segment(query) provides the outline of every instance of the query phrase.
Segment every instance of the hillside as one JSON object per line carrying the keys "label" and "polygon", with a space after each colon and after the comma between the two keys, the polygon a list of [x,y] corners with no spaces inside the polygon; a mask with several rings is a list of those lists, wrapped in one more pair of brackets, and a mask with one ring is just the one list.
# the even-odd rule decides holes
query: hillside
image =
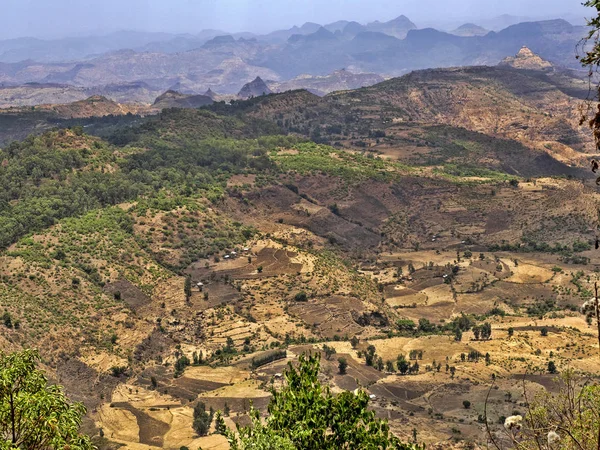
{"label": "hillside", "polygon": [[294,79],[282,82],[269,82],[268,84],[272,92],[283,92],[292,90],[305,89],[317,95],[322,96],[335,91],[347,90],[351,90],[373,85],[384,81],[384,78],[376,74],[362,73],[353,73],[345,69],[342,69],[325,76],[314,76],[306,75],[300,76]]}
{"label": "hillside", "polygon": [[171,90],[170,90],[156,98],[155,102],[153,104],[151,108],[161,110],[167,108],[199,108],[213,103],[213,99],[211,97],[204,95],[187,95]]}
{"label": "hillside", "polygon": [[[216,107],[222,113],[233,113],[241,109],[252,116],[275,121],[289,131],[303,134],[319,141],[359,150],[364,148],[399,158],[404,162],[427,161],[431,152],[430,141],[426,131],[418,132],[420,126],[446,125],[516,142],[532,150],[524,154],[519,151],[519,158],[546,154],[566,165],[586,165],[591,139],[589,133],[579,125],[579,107],[581,99],[587,97],[587,84],[561,71],[534,70],[522,71],[504,65],[496,67],[472,67],[419,71],[368,87],[351,91],[331,93],[321,99],[299,92],[285,93],[267,97],[232,109]],[[501,164],[503,169],[523,174],[536,169],[525,163],[501,159],[495,164]],[[495,169],[499,167],[488,160],[489,167]]]}
{"label": "hillside", "polygon": [[[101,448],[227,448],[226,438],[218,434],[198,435],[192,427],[194,407],[201,402],[209,409],[226,411],[227,426],[248,423],[250,403],[264,414],[270,398],[269,386],[279,387],[286,364],[311,351],[324,352],[319,379],[335,392],[366,388],[372,408],[404,442],[416,440],[439,448],[485,446],[485,423],[502,439],[503,417],[524,411],[523,382],[533,391],[553,385],[548,362],[591,376],[599,370],[595,331],[578,308],[591,294],[594,269],[600,262],[593,235],[600,198],[587,166],[590,138],[577,124],[576,110],[584,85],[560,70],[524,70],[500,66],[420,71],[363,88],[320,96],[299,90],[207,105],[199,109],[166,108],[154,116],[124,115],[56,121],[57,128],[5,146],[0,152],[0,295],[0,344],[5,348],[38,347],[51,378],[65,385],[69,396],[88,405],[85,429]],[[83,111],[114,105],[106,99],[95,98],[67,107]],[[340,374],[338,357],[347,358],[346,372]],[[185,101],[189,96],[171,93],[165,98]],[[232,41],[219,39],[213,45],[229,45]],[[490,390],[492,376],[498,389]]]}

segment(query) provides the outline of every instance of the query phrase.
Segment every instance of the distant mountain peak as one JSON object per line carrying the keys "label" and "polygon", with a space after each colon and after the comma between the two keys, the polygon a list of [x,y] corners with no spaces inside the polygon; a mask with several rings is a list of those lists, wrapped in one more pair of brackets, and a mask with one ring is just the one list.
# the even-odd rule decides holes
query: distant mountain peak
{"label": "distant mountain peak", "polygon": [[401,15],[387,22],[376,21],[369,23],[366,27],[368,31],[382,32],[397,38],[404,39],[409,31],[418,28],[408,17]]}
{"label": "distant mountain peak", "polygon": [[465,23],[453,31],[451,31],[451,34],[464,37],[484,36],[490,32],[482,27],[473,23]]}
{"label": "distant mountain peak", "polygon": [[210,87],[203,95],[212,99],[214,101],[218,94],[216,94]]}
{"label": "distant mountain peak", "polygon": [[213,103],[213,99],[204,95],[187,95],[170,89],[156,98],[155,102],[153,103],[153,107],[157,109],[172,108],[196,108]]}
{"label": "distant mountain peak", "polygon": [[291,36],[287,41],[291,43],[305,42],[309,42],[328,41],[337,40],[337,37],[331,32],[323,27],[321,27],[313,33],[304,35],[302,34],[295,34]]}
{"label": "distant mountain peak", "polygon": [[299,29],[305,33],[311,33],[316,31],[320,28],[322,28],[323,27],[319,24],[311,22],[305,22]]}
{"label": "distant mountain peak", "polygon": [[546,70],[552,68],[553,66],[550,62],[545,60],[531,50],[527,46],[523,46],[519,51],[516,56],[506,58],[498,65],[504,66],[508,66],[519,69],[536,70]]}
{"label": "distant mountain peak", "polygon": [[416,26],[408,17],[404,15],[401,15],[392,20],[386,23],[389,23],[387,24],[403,25],[416,28]]}
{"label": "distant mountain peak", "polygon": [[239,98],[245,99],[271,94],[272,92],[263,80],[258,75],[254,80],[244,85],[238,94]]}
{"label": "distant mountain peak", "polygon": [[171,89],[169,89],[158,97],[156,98],[155,103],[155,104],[166,99],[178,99],[186,97],[185,95]]}
{"label": "distant mountain peak", "polygon": [[220,36],[217,36],[210,40],[205,43],[204,46],[207,47],[222,45],[227,44],[235,43],[236,41],[234,37],[230,35],[224,35]]}

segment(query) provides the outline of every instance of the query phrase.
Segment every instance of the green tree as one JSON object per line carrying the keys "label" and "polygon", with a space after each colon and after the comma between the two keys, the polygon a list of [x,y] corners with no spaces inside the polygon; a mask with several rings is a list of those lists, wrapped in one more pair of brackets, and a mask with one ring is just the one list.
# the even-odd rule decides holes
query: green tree
{"label": "green tree", "polygon": [[196,432],[199,436],[207,436],[208,432],[213,419],[212,409],[210,413],[206,411],[205,404],[202,402],[198,402],[194,408],[193,417],[193,427]]}
{"label": "green tree", "polygon": [[397,359],[397,367],[399,372],[403,375],[407,373],[410,368],[410,364],[406,359],[404,355],[399,355]]}
{"label": "green tree", "polygon": [[177,378],[182,375],[185,370],[185,368],[189,366],[191,362],[190,361],[188,357],[184,355],[183,355],[177,359],[174,366],[175,368],[174,377]]}
{"label": "green tree", "polygon": [[[272,399],[268,407],[269,416],[263,426],[257,411],[252,410],[253,428],[241,428],[239,441],[230,431],[228,434],[232,450],[253,449],[296,449],[300,450],[377,449],[390,449],[407,450],[417,448],[409,444],[403,444],[391,433],[387,422],[376,418],[375,413],[367,408],[369,400],[367,393],[361,390],[356,394],[348,391],[336,395],[332,394],[328,387],[321,385],[318,378],[320,367],[320,355],[300,356],[298,366],[289,365],[285,375],[285,386],[279,391],[271,389]],[[277,448],[271,444],[277,440],[281,443]]]}
{"label": "green tree", "polygon": [[4,324],[7,328],[13,328],[12,318],[9,312],[7,311],[5,311],[2,317],[2,320]]}
{"label": "green tree", "polygon": [[186,301],[190,301],[192,294],[192,284],[191,277],[187,276],[185,279],[184,286],[184,292],[186,297]]}
{"label": "green tree", "polygon": [[289,438],[279,435],[277,432],[261,421],[259,411],[253,408],[250,410],[250,416],[252,420],[251,426],[239,428],[237,436],[231,429],[225,432],[230,444],[230,450],[297,450],[297,448]]}
{"label": "green tree", "polygon": [[456,328],[455,331],[455,338],[454,336],[455,341],[460,342],[462,340],[462,336],[463,334],[460,328]]}
{"label": "green tree", "polygon": [[31,349],[20,352],[11,354],[0,353],[0,446],[1,450],[22,449],[33,450],[60,449],[85,450],[94,448],[89,438],[79,433],[82,418],[86,411],[81,403],[70,403],[59,386],[49,386],[43,372],[37,369],[39,354]]}
{"label": "green tree", "polygon": [[346,374],[346,369],[347,371],[348,364],[346,359],[342,357],[341,356],[338,360],[338,365],[339,373],[343,375]]}
{"label": "green tree", "polygon": [[414,331],[416,327],[416,325],[413,320],[407,319],[397,319],[396,324],[397,328],[401,331]]}
{"label": "green tree", "polygon": [[556,374],[557,372],[556,363],[555,365],[554,361],[549,361],[547,367],[548,372],[551,374]]}
{"label": "green tree", "polygon": [[221,412],[217,411],[215,415],[215,431],[217,434],[226,435],[227,428]]}
{"label": "green tree", "polygon": [[325,358],[328,360],[332,359],[331,358],[336,352],[335,348],[331,347],[326,344],[323,345],[323,350],[325,354]]}

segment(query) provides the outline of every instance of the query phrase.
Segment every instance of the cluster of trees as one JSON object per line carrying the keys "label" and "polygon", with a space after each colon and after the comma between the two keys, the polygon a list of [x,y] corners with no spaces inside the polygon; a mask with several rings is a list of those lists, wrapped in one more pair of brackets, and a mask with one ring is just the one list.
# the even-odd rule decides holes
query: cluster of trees
{"label": "cluster of trees", "polygon": [[476,339],[490,339],[492,331],[490,323],[485,323],[481,325],[475,325],[475,319],[462,313],[461,315],[450,322],[442,325],[437,325],[424,318],[419,319],[418,324],[411,320],[407,319],[400,319],[396,321],[396,328],[402,332],[429,334],[438,333],[453,333],[456,341],[462,341],[463,332],[473,329]]}
{"label": "cluster of trees", "polygon": [[[468,354],[462,353],[460,355],[462,363],[466,360],[470,362],[479,362],[479,361],[484,355],[478,351],[476,350],[470,350]],[[485,353],[485,358],[486,364],[489,364],[491,360],[489,359],[491,358],[489,353]]]}
{"label": "cluster of trees", "polygon": [[554,243],[553,246],[546,242],[540,242],[537,240],[532,238],[524,237],[521,243],[513,245],[509,243],[494,244],[489,247],[489,250],[493,252],[500,251],[506,251],[527,253],[532,252],[541,252],[545,253],[558,254],[569,257],[574,253],[586,251],[591,249],[592,245],[588,242],[577,240],[575,240],[571,245],[567,244]]}
{"label": "cluster of trees", "polygon": [[287,354],[286,350],[275,350],[253,357],[251,365],[253,369],[257,368],[270,363],[277,360],[286,358]]}
{"label": "cluster of trees", "polygon": [[205,404],[203,402],[199,402],[194,406],[193,417],[193,427],[196,433],[200,436],[206,436],[208,433],[215,414],[212,408],[212,406],[207,413]]}
{"label": "cluster of trees", "polygon": [[[369,345],[365,351],[359,352],[359,356],[364,356],[366,365],[371,366],[380,371],[396,372],[396,370],[403,375],[408,374],[414,374],[419,372],[420,366],[417,360],[422,360],[423,356],[423,350],[410,350],[408,360],[404,354],[398,355],[396,362],[390,361],[389,360],[384,363],[383,359],[376,354],[376,349],[373,345]],[[411,364],[410,360],[415,361]]]}
{"label": "cluster of trees", "polygon": [[293,145],[298,139],[284,136],[269,136],[274,129],[249,121],[219,117],[205,111],[170,111],[127,132],[135,134],[133,141],[148,150],[127,149],[121,152],[125,156],[117,156],[113,147],[102,141],[80,135],[75,146],[72,133],[64,130],[54,131],[13,144],[0,151],[0,183],[3,187],[0,197],[0,248],[6,247],[27,233],[47,228],[62,218],[79,215],[88,211],[134,199],[141,196],[154,197],[167,190],[176,195],[188,196],[200,190],[211,191],[216,187],[223,189],[228,175],[248,170],[253,171],[277,170],[267,155],[267,150],[282,145]]}
{"label": "cluster of trees", "polygon": [[474,336],[476,340],[482,339],[483,340],[487,340],[491,339],[492,329],[491,324],[486,322],[487,323],[481,324],[483,325],[474,326],[473,329]]}
{"label": "cluster of trees", "polygon": [[409,361],[407,361],[405,355],[399,355],[397,358],[396,365],[399,372],[403,375],[407,374],[414,374],[419,373],[420,367],[418,361],[415,360],[412,366]]}

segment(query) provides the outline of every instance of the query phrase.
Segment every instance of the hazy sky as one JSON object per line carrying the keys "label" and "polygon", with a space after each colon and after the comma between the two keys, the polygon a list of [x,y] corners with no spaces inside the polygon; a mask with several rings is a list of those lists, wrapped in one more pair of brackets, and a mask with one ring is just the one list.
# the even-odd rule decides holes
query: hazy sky
{"label": "hazy sky", "polygon": [[582,0],[441,0],[430,2],[419,0],[0,0],[0,38],[27,36],[48,37],[88,34],[126,29],[149,31],[196,32],[206,28],[216,28],[234,32],[241,31],[262,32],[286,28],[309,21],[325,23],[343,19],[365,22],[375,20],[389,20],[401,14],[406,15],[419,26],[455,19],[474,21],[503,14],[508,14],[538,18],[569,14],[580,16],[587,14],[590,10],[581,6]]}

